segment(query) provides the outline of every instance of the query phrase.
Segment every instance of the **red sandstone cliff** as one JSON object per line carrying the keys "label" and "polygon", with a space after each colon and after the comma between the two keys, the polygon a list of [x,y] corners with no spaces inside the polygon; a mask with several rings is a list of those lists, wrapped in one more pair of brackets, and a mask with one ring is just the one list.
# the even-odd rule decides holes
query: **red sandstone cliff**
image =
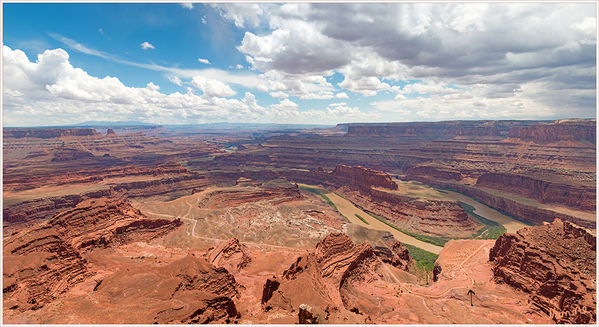
{"label": "red sandstone cliff", "polygon": [[[344,321],[348,323],[363,323],[369,321],[368,317],[376,315],[380,308],[376,304],[375,297],[367,293],[364,288],[368,285],[372,286],[378,280],[385,277],[381,269],[383,262],[375,252],[389,252],[399,260],[396,266],[404,268],[409,265],[409,256],[406,262],[402,261],[405,256],[405,247],[399,244],[393,244],[390,248],[374,250],[370,244],[364,243],[357,245],[353,243],[349,237],[344,234],[330,234],[317,244],[315,251],[301,256],[284,272],[282,276],[268,279],[264,287],[262,301],[266,310],[278,309],[287,310],[299,310],[299,322],[310,321],[317,323],[325,323],[329,321]],[[389,258],[388,254],[382,253],[382,258]]]}
{"label": "red sandstone cliff", "polygon": [[506,173],[487,173],[480,176],[477,181],[476,185],[516,194],[538,200],[543,203],[557,203],[566,205],[576,209],[582,210],[595,211],[596,203],[596,191],[594,185],[573,185],[549,181],[522,175]]}
{"label": "red sandstone cliff", "polygon": [[541,224],[544,222],[549,222],[556,218],[563,220],[572,222],[578,225],[588,228],[595,228],[596,222],[561,213],[546,209],[539,208],[531,205],[527,205],[501,196],[495,195],[478,188],[456,183],[452,183],[429,179],[427,178],[417,177],[412,180],[417,180],[430,185],[443,188],[455,189],[458,192],[470,196],[492,208],[508,214],[524,221],[532,223]]}
{"label": "red sandstone cliff", "polygon": [[152,239],[169,232],[181,224],[181,220],[148,219],[123,200],[103,198],[83,201],[75,208],[59,214],[47,221],[21,231],[4,239],[3,258],[4,269],[3,274],[5,307],[21,310],[37,309],[64,293],[76,284],[93,274],[87,267],[87,261],[82,255],[88,250],[132,242]]}
{"label": "red sandstone cliff", "polygon": [[420,139],[428,139],[451,138],[457,136],[471,136],[478,137],[483,136],[506,137],[510,128],[516,126],[526,126],[531,124],[531,121],[444,121],[440,122],[418,122],[396,123],[355,124],[349,124],[347,136],[369,136],[410,137]]}
{"label": "red sandstone cliff", "polygon": [[391,177],[387,174],[381,171],[376,170],[359,166],[337,165],[335,169],[330,173],[333,177],[337,178],[342,185],[351,185],[356,186],[362,189],[368,190],[372,187],[380,187],[392,190],[397,190],[398,188],[397,184],[391,180]]}
{"label": "red sandstone cliff", "polygon": [[529,126],[511,128],[508,135],[513,138],[518,138],[527,141],[532,141],[538,143],[545,143],[563,141],[584,141],[596,144],[596,120],[563,120],[545,124],[536,124]]}
{"label": "red sandstone cliff", "polygon": [[496,281],[505,283],[530,294],[531,301],[542,311],[552,316],[556,323],[567,324],[571,323],[580,324],[596,323],[596,239],[589,232],[570,223],[556,220],[552,223],[522,229],[515,234],[505,234],[499,238],[490,252],[489,259],[494,262],[494,275]]}
{"label": "red sandstone cliff", "polygon": [[224,267],[230,272],[237,272],[246,267],[252,260],[248,253],[248,249],[244,244],[240,243],[238,239],[234,238],[220,244],[214,248],[211,248],[207,254],[207,260],[212,264],[218,267]]}
{"label": "red sandstone cliff", "polygon": [[57,128],[3,128],[3,138],[23,138],[27,137],[40,138],[56,138],[68,136],[101,136],[95,129],[91,128],[69,128],[65,129]]}
{"label": "red sandstone cliff", "polygon": [[365,192],[352,190],[345,187],[338,190],[344,197],[366,212],[371,212],[386,219],[394,225],[412,232],[434,236],[469,237],[477,231],[482,226],[470,218],[457,201],[425,200],[416,199],[375,189]]}

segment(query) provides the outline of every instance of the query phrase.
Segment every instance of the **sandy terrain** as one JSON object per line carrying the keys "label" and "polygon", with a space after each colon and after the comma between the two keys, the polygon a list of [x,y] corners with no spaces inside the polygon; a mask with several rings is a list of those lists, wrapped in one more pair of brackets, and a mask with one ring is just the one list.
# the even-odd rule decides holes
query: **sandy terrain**
{"label": "sandy terrain", "polygon": [[[439,254],[442,248],[438,246],[418,240],[397,230],[392,228],[376,219],[355,206],[349,201],[341,197],[334,193],[327,193],[326,195],[337,207],[339,211],[351,221],[351,223],[356,224],[371,229],[387,231],[393,234],[394,237],[400,242],[412,245],[433,253]],[[369,224],[365,223],[355,216],[357,214],[366,220]]]}

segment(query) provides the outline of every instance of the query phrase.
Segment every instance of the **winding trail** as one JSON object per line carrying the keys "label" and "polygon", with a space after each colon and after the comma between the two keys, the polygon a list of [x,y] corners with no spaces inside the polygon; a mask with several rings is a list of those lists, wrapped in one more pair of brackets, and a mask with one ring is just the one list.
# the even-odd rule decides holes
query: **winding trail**
{"label": "winding trail", "polygon": [[[190,222],[192,225],[191,231],[187,230],[187,235],[188,235],[194,238],[211,241],[215,241],[220,242],[227,241],[226,239],[210,238],[211,237],[200,236],[195,233],[195,231],[197,224],[197,218],[189,218],[190,213],[191,215],[192,205],[188,202],[186,203],[190,206],[188,212],[184,216],[180,216],[164,214],[149,211],[145,210],[144,213],[174,219],[178,218],[182,220]],[[261,243],[257,243],[243,240],[243,244],[250,244],[257,247],[261,249],[264,247],[270,248],[290,250],[298,250],[297,248],[284,246],[274,245]]]}

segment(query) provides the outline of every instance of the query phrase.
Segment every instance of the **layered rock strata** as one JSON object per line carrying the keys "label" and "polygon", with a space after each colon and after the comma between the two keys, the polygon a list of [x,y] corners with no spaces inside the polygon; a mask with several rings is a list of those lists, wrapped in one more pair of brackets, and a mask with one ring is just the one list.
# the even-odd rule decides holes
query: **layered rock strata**
{"label": "layered rock strata", "polygon": [[535,124],[530,126],[514,127],[509,131],[509,137],[518,138],[522,140],[531,141],[539,143],[545,143],[563,141],[584,141],[596,144],[596,125],[595,121],[583,120],[563,120],[550,123]]}
{"label": "layered rock strata", "polygon": [[101,136],[95,129],[91,128],[69,128],[65,129],[55,128],[3,128],[3,138],[45,138],[43,139],[51,138],[58,138],[68,136]]}
{"label": "layered rock strata", "polygon": [[413,198],[376,189],[372,189],[368,192],[357,191],[344,187],[338,190],[344,197],[366,212],[370,212],[386,219],[395,226],[414,232],[434,236],[469,237],[482,226],[470,218],[457,201],[423,200]]}
{"label": "layered rock strata", "polygon": [[594,186],[590,185],[575,185],[545,180],[528,176],[508,173],[486,173],[479,177],[476,184],[478,186],[496,189],[520,195],[537,200],[543,203],[557,203],[584,210],[595,211],[596,203],[596,191]]}
{"label": "layered rock strata", "polygon": [[[329,321],[355,323],[363,323],[369,321],[369,316],[376,314],[378,309],[375,297],[362,288],[367,284],[374,283],[384,277],[380,268],[384,264],[374,252],[390,252],[391,256],[396,256],[399,261],[404,260],[405,248],[400,243],[385,249],[375,249],[368,243],[354,244],[348,236],[341,233],[328,235],[316,245],[316,249],[308,254],[300,256],[280,277],[268,279],[264,287],[262,301],[266,310],[279,309],[288,311],[293,310],[300,310],[299,321],[325,323]],[[409,260],[397,264],[398,267],[408,267],[410,258]],[[381,256],[386,259],[387,254]]]}
{"label": "layered rock strata", "polygon": [[381,171],[376,170],[359,166],[337,165],[335,169],[330,173],[343,185],[350,185],[358,187],[358,188],[368,190],[372,187],[380,187],[392,190],[397,190],[398,187],[396,183],[392,181],[389,175]]}
{"label": "layered rock strata", "polygon": [[37,309],[50,302],[93,273],[87,268],[87,261],[82,255],[89,250],[138,241],[146,241],[165,234],[182,224],[180,220],[148,219],[123,200],[101,198],[81,202],[75,208],[59,214],[47,221],[26,229],[4,239],[3,256],[4,269],[3,274],[5,307],[21,310]]}
{"label": "layered rock strata", "polygon": [[233,238],[224,242],[223,242],[214,248],[210,249],[207,255],[207,260],[212,264],[218,267],[224,267],[230,272],[238,272],[250,264],[252,259],[248,253],[249,252],[247,248],[244,244],[240,243],[238,239]]}
{"label": "layered rock strata", "polygon": [[565,324],[587,324],[596,322],[596,237],[584,229],[567,222],[556,219],[554,222],[522,229],[515,234],[506,234],[498,238],[488,257],[495,264],[493,269],[495,281],[504,283],[530,294],[530,300],[543,312],[550,315],[556,323]]}

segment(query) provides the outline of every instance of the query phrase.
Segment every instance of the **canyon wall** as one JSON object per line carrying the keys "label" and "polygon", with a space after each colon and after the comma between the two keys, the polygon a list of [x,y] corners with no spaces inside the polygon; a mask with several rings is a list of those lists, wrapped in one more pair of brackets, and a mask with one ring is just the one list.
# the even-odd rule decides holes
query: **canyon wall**
{"label": "canyon wall", "polygon": [[139,241],[146,241],[169,232],[183,223],[179,220],[149,219],[132,207],[125,200],[101,198],[103,199],[91,199],[80,203],[74,208],[63,212],[46,221],[4,238],[3,257],[5,268],[3,272],[4,296],[11,303],[8,307],[22,311],[39,309],[93,274],[90,270],[83,255],[88,250]]}
{"label": "canyon wall", "polygon": [[369,192],[358,191],[343,187],[338,192],[364,211],[373,213],[384,218],[397,227],[420,234],[439,237],[469,237],[482,227],[481,225],[471,219],[457,201],[425,200],[420,200],[371,188]]}
{"label": "canyon wall", "polygon": [[347,126],[348,130],[347,136],[384,136],[407,137],[414,137],[428,139],[451,138],[457,136],[482,136],[505,137],[508,135],[510,128],[517,126],[526,126],[532,124],[532,121],[445,121],[441,122],[419,122],[397,123],[361,124],[351,124]]}
{"label": "canyon wall", "polygon": [[368,190],[372,187],[380,187],[392,190],[397,190],[398,187],[396,183],[392,181],[390,176],[384,172],[359,166],[337,165],[335,169],[330,173],[340,181],[342,185],[353,185],[363,189]]}
{"label": "canyon wall", "polygon": [[495,281],[504,283],[528,293],[533,304],[545,313],[551,316],[557,324],[592,324],[596,322],[596,237],[587,231],[570,223],[559,220],[540,226],[529,227],[520,230],[515,234],[505,234],[497,239],[494,247],[490,250],[489,259],[495,264],[493,269]]}
{"label": "canyon wall", "polygon": [[3,138],[24,138],[28,137],[35,138],[57,138],[69,136],[98,136],[102,135],[92,128],[3,128]]}
{"label": "canyon wall", "polygon": [[535,124],[530,126],[514,127],[509,130],[509,137],[516,138],[527,141],[531,141],[539,143],[545,143],[563,141],[584,141],[596,144],[596,120],[563,120],[545,124]]}
{"label": "canyon wall", "polygon": [[48,197],[20,202],[16,204],[3,207],[3,220],[8,227],[12,224],[20,224],[43,220],[48,218],[66,209],[75,207],[79,203],[87,199],[99,198],[116,194],[126,194],[126,196],[131,198],[140,197],[145,197],[175,193],[192,194],[193,190],[199,190],[204,189],[217,181],[212,179],[208,179],[204,176],[193,173],[187,173],[153,179],[145,181],[125,182],[104,185],[104,189],[77,194],[72,194],[61,196]]}
{"label": "canyon wall", "polygon": [[417,177],[412,179],[432,186],[454,190],[465,195],[467,195],[497,210],[529,223],[540,224],[544,222],[550,222],[557,218],[562,220],[569,221],[581,226],[588,228],[595,228],[596,222],[542,208],[528,205],[487,192],[478,188],[460,184],[440,181]]}
{"label": "canyon wall", "polygon": [[505,192],[513,193],[537,200],[543,203],[557,203],[584,210],[595,211],[596,203],[596,191],[594,186],[588,185],[574,185],[544,180],[522,175],[506,173],[484,173],[478,179],[476,185],[478,186],[496,189]]}

